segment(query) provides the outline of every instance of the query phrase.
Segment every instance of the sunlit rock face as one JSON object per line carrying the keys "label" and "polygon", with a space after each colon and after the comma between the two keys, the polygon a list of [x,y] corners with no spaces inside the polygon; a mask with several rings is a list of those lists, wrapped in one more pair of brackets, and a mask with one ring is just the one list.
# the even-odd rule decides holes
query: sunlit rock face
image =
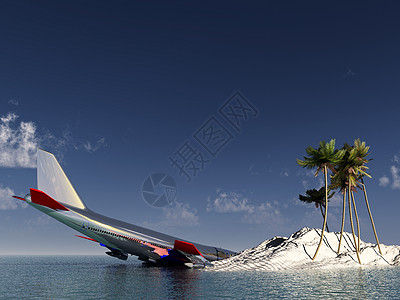
{"label": "sunlit rock face", "polygon": [[[317,248],[321,234],[321,229],[314,229],[305,227],[294,233],[289,238],[283,237],[276,237],[265,241],[253,248],[242,251],[237,255],[230,258],[213,263],[213,267],[209,267],[208,270],[219,271],[262,270],[283,270],[336,268],[359,267],[352,234],[344,232],[339,256],[337,253],[339,243],[340,233],[334,232],[324,234],[324,239],[316,259],[312,262],[312,258]],[[377,245],[368,243],[360,242],[360,258],[363,266],[381,266],[400,265],[400,246],[388,246],[381,244],[382,256],[379,252]]]}

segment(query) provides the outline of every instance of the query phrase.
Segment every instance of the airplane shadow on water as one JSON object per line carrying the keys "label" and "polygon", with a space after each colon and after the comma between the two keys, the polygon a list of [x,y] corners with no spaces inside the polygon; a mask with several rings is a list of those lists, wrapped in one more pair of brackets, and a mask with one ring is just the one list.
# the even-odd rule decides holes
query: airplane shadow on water
{"label": "airplane shadow on water", "polygon": [[104,294],[108,297],[117,297],[121,295],[131,295],[135,294],[139,297],[161,298],[176,299],[191,298],[200,297],[199,282],[201,279],[201,270],[191,269],[184,267],[166,267],[143,264],[131,265],[115,264],[105,266],[102,281],[103,282]]}

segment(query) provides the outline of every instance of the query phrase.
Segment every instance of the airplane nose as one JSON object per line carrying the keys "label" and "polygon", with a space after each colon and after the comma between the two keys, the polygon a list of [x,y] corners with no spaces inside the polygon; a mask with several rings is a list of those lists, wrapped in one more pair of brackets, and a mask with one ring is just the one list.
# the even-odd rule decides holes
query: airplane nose
{"label": "airplane nose", "polygon": [[28,193],[24,198],[26,202],[31,203],[32,202],[30,193]]}

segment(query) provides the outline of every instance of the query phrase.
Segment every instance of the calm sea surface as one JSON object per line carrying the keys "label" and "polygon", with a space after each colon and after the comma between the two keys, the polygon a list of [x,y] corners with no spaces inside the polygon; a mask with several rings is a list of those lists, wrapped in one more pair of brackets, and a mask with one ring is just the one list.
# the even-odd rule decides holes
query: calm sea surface
{"label": "calm sea surface", "polygon": [[343,269],[337,270],[289,271],[267,272],[213,272],[201,270],[161,268],[155,267],[143,267],[141,263],[131,257],[124,263],[110,257],[101,256],[4,256],[0,258],[0,299],[148,299],[191,299],[195,298],[204,299],[230,298],[243,299],[273,299],[277,298],[300,299],[400,299],[400,267]]}

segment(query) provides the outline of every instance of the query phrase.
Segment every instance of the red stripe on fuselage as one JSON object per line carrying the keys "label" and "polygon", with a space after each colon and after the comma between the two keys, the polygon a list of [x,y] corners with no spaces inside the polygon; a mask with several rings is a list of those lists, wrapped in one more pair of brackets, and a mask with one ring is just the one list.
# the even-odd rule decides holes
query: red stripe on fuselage
{"label": "red stripe on fuselage", "polygon": [[86,239],[91,241],[98,242],[97,240],[90,238],[82,236],[76,235],[74,235],[80,238]]}
{"label": "red stripe on fuselage", "polygon": [[33,203],[44,206],[50,208],[54,210],[61,210],[68,211],[70,210],[58,202],[42,191],[34,189],[31,188],[30,191],[31,199]]}

